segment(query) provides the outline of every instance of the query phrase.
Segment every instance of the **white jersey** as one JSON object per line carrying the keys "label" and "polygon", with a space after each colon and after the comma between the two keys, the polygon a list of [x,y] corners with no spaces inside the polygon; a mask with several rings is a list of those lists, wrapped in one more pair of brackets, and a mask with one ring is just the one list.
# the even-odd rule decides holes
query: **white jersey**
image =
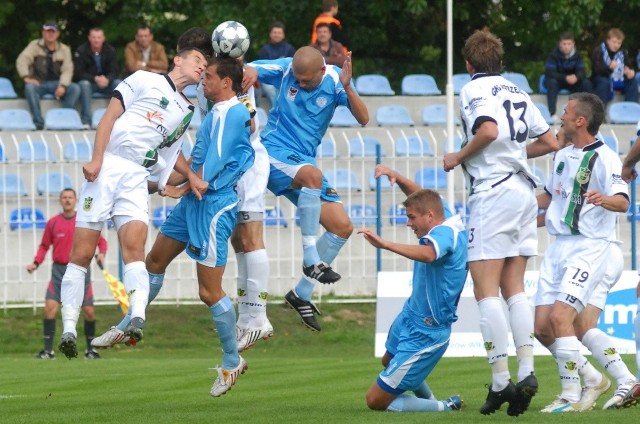
{"label": "white jersey", "polygon": [[551,195],[551,203],[546,212],[545,224],[550,235],[573,235],[580,234],[586,237],[591,238],[614,240],[614,236],[617,213],[598,206],[584,203],[584,194],[588,191],[596,191],[604,195],[609,196],[620,194],[628,198],[628,184],[621,179],[621,162],[619,156],[601,141],[597,140],[582,149],[572,146],[568,146],[557,152],[554,158],[552,173],[545,187],[546,192]]}
{"label": "white jersey", "polygon": [[166,178],[175,164],[182,145],[182,136],[188,127],[195,108],[176,88],[173,82],[168,76],[144,71],[137,71],[123,81],[116,87],[114,96],[122,102],[124,112],[115,122],[106,151],[110,153],[149,168],[151,174],[159,176],[161,187],[166,182]]}
{"label": "white jersey", "polygon": [[480,152],[463,163],[463,168],[468,179],[468,186],[475,192],[487,190],[496,182],[511,174],[523,172],[533,181],[539,182],[527,165],[526,142],[528,138],[536,138],[549,131],[549,126],[527,94],[521,91],[513,84],[498,74],[475,74],[470,82],[463,87],[459,96],[460,110],[465,132],[465,143],[470,142],[481,124],[488,121],[496,123],[498,129],[498,137]]}

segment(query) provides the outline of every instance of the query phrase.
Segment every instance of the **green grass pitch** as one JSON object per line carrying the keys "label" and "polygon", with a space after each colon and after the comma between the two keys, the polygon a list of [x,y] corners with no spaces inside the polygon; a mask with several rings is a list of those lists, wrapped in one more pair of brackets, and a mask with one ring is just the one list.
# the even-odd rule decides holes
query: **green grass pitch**
{"label": "green grass pitch", "polygon": [[[266,423],[414,423],[432,421],[447,423],[470,422],[528,422],[599,423],[609,419],[618,422],[637,422],[640,408],[609,411],[598,410],[560,415],[541,414],[537,411],[553,400],[559,389],[557,371],[550,357],[536,357],[536,370],[541,387],[528,412],[517,418],[506,416],[506,408],[489,417],[480,415],[478,409],[486,396],[485,384],[490,383],[490,372],[485,358],[444,358],[427,380],[439,399],[458,393],[464,400],[464,408],[461,412],[439,413],[393,413],[369,411],[363,398],[380,370],[379,360],[373,357],[375,304],[324,304],[320,305],[324,315],[320,318],[322,333],[311,333],[300,323],[296,313],[277,304],[269,305],[269,312],[276,334],[270,341],[260,343],[244,354],[250,368],[226,395],[214,399],[208,393],[216,373],[210,369],[220,363],[221,353],[208,311],[204,306],[151,306],[148,311],[148,324],[143,342],[134,348],[120,347],[102,352],[103,359],[92,361],[78,359],[70,361],[58,352],[54,361],[37,360],[32,357],[42,349],[42,321],[40,309],[34,316],[32,310],[6,310],[0,317],[0,423],[187,423],[204,422],[227,423],[235,422]],[[99,334],[119,319],[116,307],[97,307]],[[81,321],[79,327],[79,348],[85,350]],[[635,373],[634,357],[628,356],[624,358]],[[599,408],[613,393],[611,389],[598,403]],[[57,324],[56,345],[60,335],[61,323]],[[516,368],[515,361],[511,365],[512,376]]]}

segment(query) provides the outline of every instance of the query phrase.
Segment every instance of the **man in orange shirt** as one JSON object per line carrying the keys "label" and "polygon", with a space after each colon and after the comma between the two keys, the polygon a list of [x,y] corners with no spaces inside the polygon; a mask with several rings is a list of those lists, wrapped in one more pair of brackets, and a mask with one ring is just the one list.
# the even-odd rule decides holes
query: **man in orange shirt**
{"label": "man in orange shirt", "polygon": [[323,12],[315,19],[312,30],[311,39],[311,44],[314,45],[317,40],[317,36],[316,31],[318,24],[323,23],[329,24],[331,31],[333,40],[343,44],[345,55],[348,50],[348,39],[340,21],[335,17],[338,13],[338,0],[322,0],[322,6]]}

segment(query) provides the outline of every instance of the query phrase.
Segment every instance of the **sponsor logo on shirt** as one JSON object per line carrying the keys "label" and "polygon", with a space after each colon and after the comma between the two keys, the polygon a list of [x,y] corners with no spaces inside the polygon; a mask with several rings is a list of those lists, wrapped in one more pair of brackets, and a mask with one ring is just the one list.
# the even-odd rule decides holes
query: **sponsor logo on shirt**
{"label": "sponsor logo on shirt", "polygon": [[287,94],[287,99],[291,101],[293,101],[295,98],[298,92],[298,89],[294,87],[290,87]]}
{"label": "sponsor logo on shirt", "polygon": [[484,105],[485,104],[484,102],[485,98],[483,97],[477,97],[471,99],[468,104],[464,109],[467,111],[472,112],[477,108]]}
{"label": "sponsor logo on shirt", "polygon": [[155,120],[159,121],[161,125],[163,122],[163,117],[159,112],[155,111],[153,112],[147,112],[146,117],[147,115],[147,119],[151,124],[152,122],[152,120],[157,119]]}
{"label": "sponsor logo on shirt", "polygon": [[91,197],[85,197],[83,201],[83,209],[84,211],[88,211],[91,209],[92,205],[93,198]]}
{"label": "sponsor logo on shirt", "polygon": [[557,175],[561,175],[564,169],[565,165],[565,164],[562,160],[558,165],[556,169],[556,173]]}
{"label": "sponsor logo on shirt", "polygon": [[169,100],[167,98],[163,97],[162,98],[159,103],[159,104],[162,109],[166,109],[169,103]]}
{"label": "sponsor logo on shirt", "polygon": [[612,183],[615,184],[623,184],[626,183],[622,180],[621,175],[616,174],[612,174]]}

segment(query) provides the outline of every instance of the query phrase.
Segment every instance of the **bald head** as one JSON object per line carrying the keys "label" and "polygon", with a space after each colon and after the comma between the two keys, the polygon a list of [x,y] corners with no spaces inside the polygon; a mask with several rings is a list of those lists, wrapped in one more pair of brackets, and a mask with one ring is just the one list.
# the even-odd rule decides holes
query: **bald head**
{"label": "bald head", "polygon": [[325,72],[325,63],[321,53],[313,47],[309,46],[305,46],[297,50],[293,57],[293,70],[294,76],[298,81],[301,87],[305,90],[310,91],[319,85]]}

